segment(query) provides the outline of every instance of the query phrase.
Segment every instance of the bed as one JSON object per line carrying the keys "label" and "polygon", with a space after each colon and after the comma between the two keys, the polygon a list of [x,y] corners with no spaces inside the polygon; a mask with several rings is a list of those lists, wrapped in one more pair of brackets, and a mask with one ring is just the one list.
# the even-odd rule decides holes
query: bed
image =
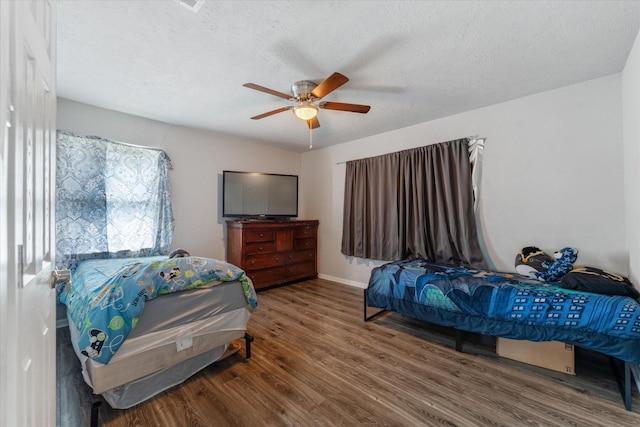
{"label": "bed", "polygon": [[[462,351],[461,331],[472,332],[506,338],[535,341],[560,341],[591,349],[621,360],[624,364],[623,399],[627,410],[631,410],[631,385],[630,364],[640,363],[640,304],[630,297],[605,295],[564,289],[557,284],[544,283],[519,274],[494,272],[431,262],[421,259],[389,262],[373,269],[364,299],[364,317],[366,322],[385,311],[391,311],[424,321],[457,329],[456,350]],[[383,309],[371,315],[367,315],[367,306]]]}
{"label": "bed", "polygon": [[[239,268],[222,261],[197,257],[171,258],[161,257],[123,259],[87,260],[79,264],[72,275],[70,288],[61,292],[60,301],[66,305],[72,344],[82,367],[82,375],[95,394],[100,394],[114,408],[123,409],[136,405],[164,390],[180,383],[201,369],[235,351],[238,347],[230,345],[233,341],[244,338],[246,347],[246,358],[250,357],[250,345],[253,339],[246,331],[251,312],[257,305],[256,295],[251,282]],[[92,424],[97,423],[97,405],[92,413]]]}

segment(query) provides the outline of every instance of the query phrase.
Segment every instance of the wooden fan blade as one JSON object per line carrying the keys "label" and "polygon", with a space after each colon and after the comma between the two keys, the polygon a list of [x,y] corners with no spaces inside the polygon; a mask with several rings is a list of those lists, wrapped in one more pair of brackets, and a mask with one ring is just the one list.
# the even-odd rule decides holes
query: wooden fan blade
{"label": "wooden fan blade", "polygon": [[355,104],[334,102],[321,102],[318,106],[323,109],[333,110],[337,110],[351,112],[355,112],[365,114],[370,110],[370,106],[366,105]]}
{"label": "wooden fan blade", "polygon": [[256,120],[286,111],[287,111],[293,108],[291,107],[285,107],[278,109],[268,112],[252,117],[251,118],[251,119]]}
{"label": "wooden fan blade", "polygon": [[294,98],[292,96],[281,92],[277,91],[258,85],[251,83],[246,83],[242,86],[249,88],[270,94],[279,97],[289,100],[291,100]]}
{"label": "wooden fan blade", "polygon": [[310,129],[312,129],[319,128],[320,126],[317,116],[315,116],[315,117],[309,120],[307,120],[307,123]]}
{"label": "wooden fan blade", "polygon": [[314,98],[319,99],[324,97],[338,88],[350,80],[347,77],[341,74],[336,72],[334,73],[317,86],[311,93]]}

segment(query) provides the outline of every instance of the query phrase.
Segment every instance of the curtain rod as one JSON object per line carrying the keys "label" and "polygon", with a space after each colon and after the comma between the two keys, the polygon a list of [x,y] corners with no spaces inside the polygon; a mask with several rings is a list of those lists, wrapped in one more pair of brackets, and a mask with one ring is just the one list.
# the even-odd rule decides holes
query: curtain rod
{"label": "curtain rod", "polygon": [[[475,135],[473,136],[467,137],[468,140],[485,139],[484,137],[480,137],[479,135]],[[349,161],[339,161],[341,162],[336,162],[336,165],[344,164],[348,162]],[[356,159],[354,160],[358,160],[360,159]],[[348,160],[351,161],[353,160]]]}
{"label": "curtain rod", "polygon": [[[93,135],[78,134],[70,131],[62,130],[57,130],[57,133],[73,136],[75,137],[89,139],[105,141],[116,144],[129,147],[136,148],[147,149],[156,151],[160,151],[166,154],[165,150],[162,148],[128,143],[114,140],[104,137]],[[173,125],[170,126],[173,127]],[[164,143],[164,137],[163,140]]]}

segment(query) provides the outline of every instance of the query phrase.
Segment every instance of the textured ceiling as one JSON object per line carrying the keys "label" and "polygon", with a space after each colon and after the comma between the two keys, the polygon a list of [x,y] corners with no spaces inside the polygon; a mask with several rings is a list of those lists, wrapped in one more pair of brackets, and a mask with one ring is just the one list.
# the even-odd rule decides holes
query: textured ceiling
{"label": "textured ceiling", "polygon": [[247,81],[288,94],[291,83],[301,80],[321,81],[337,70],[351,80],[322,100],[372,105],[368,115],[320,109],[319,117],[321,127],[313,131],[314,149],[333,145],[622,71],[640,26],[640,1],[221,1],[205,0],[197,14],[173,0],[156,1],[58,1],[58,96],[151,119],[243,137],[279,147],[302,152],[308,149],[309,133],[305,123],[288,111],[259,120],[249,120],[252,116],[290,105],[290,101],[243,87]]}

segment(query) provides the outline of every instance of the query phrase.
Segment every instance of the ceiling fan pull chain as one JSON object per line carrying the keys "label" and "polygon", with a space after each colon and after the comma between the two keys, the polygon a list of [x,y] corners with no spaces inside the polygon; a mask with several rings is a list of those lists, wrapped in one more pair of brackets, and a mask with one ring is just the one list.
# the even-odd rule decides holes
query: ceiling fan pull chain
{"label": "ceiling fan pull chain", "polygon": [[312,149],[312,128],[313,127],[309,126],[309,139],[310,143],[309,145],[309,149]]}

